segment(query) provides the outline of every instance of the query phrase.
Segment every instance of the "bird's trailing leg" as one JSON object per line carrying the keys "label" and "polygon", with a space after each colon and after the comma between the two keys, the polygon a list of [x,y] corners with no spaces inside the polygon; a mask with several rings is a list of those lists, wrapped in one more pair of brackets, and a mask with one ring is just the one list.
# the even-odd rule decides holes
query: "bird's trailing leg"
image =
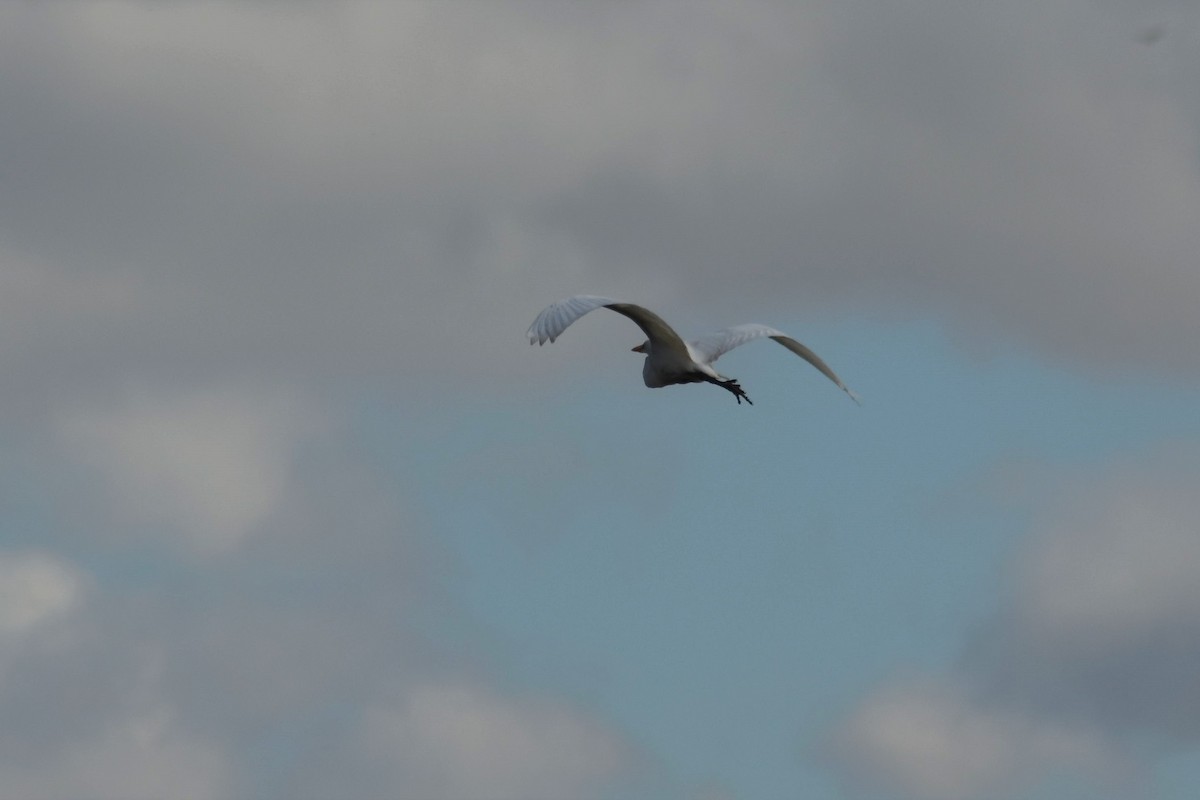
{"label": "bird's trailing leg", "polygon": [[722,380],[714,379],[709,379],[710,382],[723,388],[732,393],[736,398],[739,406],[744,399],[747,404],[753,405],[752,401],[740,386],[737,380],[733,379]]}

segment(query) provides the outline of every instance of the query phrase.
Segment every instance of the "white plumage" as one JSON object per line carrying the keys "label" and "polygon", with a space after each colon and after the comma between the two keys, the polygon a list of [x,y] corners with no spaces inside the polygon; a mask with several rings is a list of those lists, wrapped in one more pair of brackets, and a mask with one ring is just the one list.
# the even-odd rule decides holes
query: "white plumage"
{"label": "white plumage", "polygon": [[803,344],[775,329],[759,324],[744,324],[725,329],[686,343],[672,328],[655,313],[641,306],[604,297],[588,295],[578,295],[547,306],[537,317],[526,333],[531,344],[553,342],[572,324],[582,316],[598,308],[608,308],[633,320],[648,337],[647,341],[632,350],[646,355],[643,370],[644,383],[649,387],[654,388],[675,384],[707,382],[720,386],[734,394],[738,401],[751,402],[736,380],[725,378],[710,366],[722,355],[732,349],[755,339],[766,337],[774,340],[811,364],[857,402],[858,398],[821,358]]}

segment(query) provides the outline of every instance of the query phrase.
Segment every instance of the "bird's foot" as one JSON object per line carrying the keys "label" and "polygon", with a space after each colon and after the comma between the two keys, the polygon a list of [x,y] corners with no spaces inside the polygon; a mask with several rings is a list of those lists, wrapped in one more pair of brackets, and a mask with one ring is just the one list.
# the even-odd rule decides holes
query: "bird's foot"
{"label": "bird's foot", "polygon": [[732,393],[733,393],[739,405],[742,404],[743,398],[748,405],[753,405],[752,401],[740,386],[737,380],[731,379],[726,381],[722,381],[718,384]]}

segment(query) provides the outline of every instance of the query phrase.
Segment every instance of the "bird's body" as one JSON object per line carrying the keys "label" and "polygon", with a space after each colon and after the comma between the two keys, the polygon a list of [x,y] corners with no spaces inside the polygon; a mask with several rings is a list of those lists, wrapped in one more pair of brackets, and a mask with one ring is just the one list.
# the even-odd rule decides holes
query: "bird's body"
{"label": "bird's body", "polygon": [[539,314],[527,332],[530,343],[542,344],[555,341],[573,322],[593,310],[604,307],[630,318],[641,328],[648,338],[643,344],[633,348],[634,352],[644,353],[643,378],[646,386],[656,388],[677,384],[704,382],[713,383],[733,393],[739,402],[750,400],[737,381],[720,375],[711,365],[724,353],[754,339],[768,337],[805,359],[857,402],[858,398],[818,356],[802,344],[783,333],[765,325],[747,324],[725,329],[690,342],[684,341],[661,317],[644,307],[599,296],[578,295],[548,306]]}

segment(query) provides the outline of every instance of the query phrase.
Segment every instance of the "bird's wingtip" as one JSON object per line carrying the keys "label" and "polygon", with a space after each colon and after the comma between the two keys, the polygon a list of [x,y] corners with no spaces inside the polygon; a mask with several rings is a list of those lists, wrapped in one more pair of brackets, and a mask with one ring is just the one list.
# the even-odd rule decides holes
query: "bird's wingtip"
{"label": "bird's wingtip", "polygon": [[862,402],[861,397],[855,392],[849,388],[843,387],[845,391],[848,395],[857,405],[861,406]]}

